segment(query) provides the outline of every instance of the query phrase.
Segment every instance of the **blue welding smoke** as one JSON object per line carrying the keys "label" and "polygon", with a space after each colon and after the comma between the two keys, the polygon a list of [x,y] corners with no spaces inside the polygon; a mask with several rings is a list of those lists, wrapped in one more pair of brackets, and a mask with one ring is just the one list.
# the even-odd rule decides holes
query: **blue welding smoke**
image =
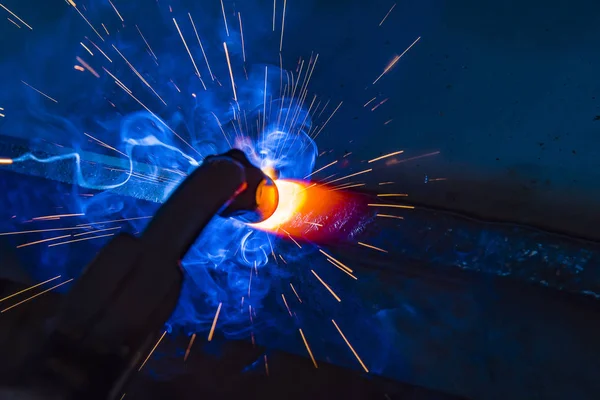
{"label": "blue welding smoke", "polygon": [[[223,18],[213,4],[204,9],[196,3],[166,5],[157,3],[147,20],[140,20],[134,4],[120,6],[119,12],[126,22],[120,22],[107,2],[90,2],[85,13],[89,20],[108,21],[96,34],[73,11],[61,25],[69,34],[57,64],[69,69],[69,73],[59,72],[45,86],[59,102],[47,104],[39,94],[22,87],[14,90],[12,102],[24,104],[20,115],[12,114],[22,130],[24,126],[32,128],[28,140],[31,152],[14,159],[15,164],[69,162],[72,167],[69,179],[79,194],[95,191],[93,196],[73,196],[68,208],[86,215],[81,224],[151,215],[157,205],[142,201],[124,201],[123,196],[149,191],[157,202],[163,202],[172,191],[207,155],[224,152],[233,146],[242,149],[257,166],[275,168],[282,178],[302,178],[313,171],[317,150],[316,145],[308,134],[312,124],[307,108],[291,90],[298,84],[291,73],[280,69],[278,51],[274,47],[271,57],[257,42],[264,32],[247,30],[243,48],[238,14],[228,9],[229,35],[224,31]],[[298,249],[288,254],[287,245],[274,236],[250,228],[238,221],[215,217],[183,261],[187,277],[180,304],[169,323],[194,331],[209,329],[218,303],[223,303],[219,321],[220,330],[230,335],[244,335],[249,331],[248,313],[241,313],[239,305],[242,301],[255,312],[261,308],[261,301],[269,291],[272,280],[281,278],[288,273],[274,264],[274,255],[281,254],[289,260],[302,256]],[[36,149],[49,144],[74,150],[55,156],[38,155]],[[47,51],[48,39],[41,39],[36,57],[49,66],[53,57]],[[227,44],[237,96],[234,102],[230,76],[222,42]],[[129,220],[131,232],[141,232],[149,219]],[[73,63],[81,66],[80,60],[86,60],[86,72],[73,71]],[[9,123],[3,126],[5,132],[17,127]],[[85,155],[94,154],[99,159],[89,160]],[[262,271],[268,263],[272,266],[268,272]],[[253,63],[253,53],[261,62]],[[54,34],[53,43],[60,42]]]}

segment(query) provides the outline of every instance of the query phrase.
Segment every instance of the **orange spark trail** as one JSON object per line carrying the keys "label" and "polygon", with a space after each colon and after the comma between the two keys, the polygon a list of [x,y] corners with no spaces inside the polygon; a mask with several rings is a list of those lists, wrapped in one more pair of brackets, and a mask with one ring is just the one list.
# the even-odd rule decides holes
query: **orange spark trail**
{"label": "orange spark trail", "polygon": [[148,355],[140,367],[139,366],[138,372],[142,370],[142,369],[150,358],[163,339],[167,332],[168,331],[164,331],[162,335],[157,342]]}
{"label": "orange spark trail", "polygon": [[422,38],[418,37],[401,55],[395,57],[385,69],[382,73],[373,83],[373,85],[379,81],[402,57],[403,56]]}
{"label": "orange spark trail", "polygon": [[8,311],[24,303],[42,295],[52,290],[68,283],[74,280],[74,278],[73,278],[54,286],[39,293],[26,299],[19,302],[7,308],[0,311],[0,313],[3,313]]}
{"label": "orange spark trail", "polygon": [[231,64],[228,50],[226,42],[223,42],[223,45],[225,52],[227,62],[232,86],[234,102],[235,100],[237,103],[237,96],[235,83]]}
{"label": "orange spark trail", "polygon": [[33,30],[34,29],[19,17],[7,8],[2,4],[0,2],[0,7],[2,8],[18,20],[28,28],[31,30]]}
{"label": "orange spark trail", "polygon": [[72,236],[70,235],[64,235],[62,236],[61,236],[45,239],[32,242],[30,242],[16,246],[17,249],[20,248],[26,247],[37,244],[44,243],[50,241],[66,238]]}
{"label": "orange spark trail", "polygon": [[297,292],[292,283],[290,283],[290,287],[291,287],[299,302],[300,303],[302,303],[302,301]]}
{"label": "orange spark trail", "polygon": [[338,302],[341,302],[341,300],[337,295],[331,288],[331,287],[326,284],[314,270],[310,270],[313,274],[320,282],[332,295]]}
{"label": "orange spark trail", "polygon": [[306,179],[311,176],[331,166],[336,164],[338,161],[336,160],[313,172],[304,177],[303,179]]}
{"label": "orange spark trail", "polygon": [[223,0],[221,0],[221,5],[224,22],[227,36],[229,37],[230,36],[227,21],[226,14],[225,12]]}
{"label": "orange spark trail", "polygon": [[215,78],[213,74],[209,63],[202,43],[196,28],[195,24],[191,15],[191,13],[188,13],[188,14],[200,47],[207,66],[210,76],[211,74],[211,78],[214,82]]}
{"label": "orange spark trail", "polygon": [[58,101],[44,93],[37,89],[32,86],[26,82],[24,81],[20,81],[24,84],[38,93],[50,100],[56,103],[58,103]]}
{"label": "orange spark trail", "polygon": [[219,305],[214,318],[209,334],[208,339],[208,341],[212,341],[218,318],[221,310],[222,304],[223,303],[219,303]]}
{"label": "orange spark trail", "polygon": [[366,372],[368,373],[369,371],[368,369],[363,362],[345,336],[335,321],[332,318],[332,322],[350,349],[365,371]]}
{"label": "orange spark trail", "polygon": [[54,215],[44,216],[32,218],[33,221],[42,220],[52,219],[57,218],[70,217],[74,217],[83,216],[86,214],[80,213],[76,214],[64,214]]}
{"label": "orange spark trail", "polygon": [[13,160],[11,159],[4,158],[0,158],[0,165],[9,165],[13,164]]}
{"label": "orange spark trail", "polygon": [[373,207],[385,207],[394,208],[409,209],[413,209],[416,207],[412,206],[401,205],[391,204],[367,204],[368,206]]}
{"label": "orange spark trail", "polygon": [[192,346],[194,342],[196,337],[196,333],[194,333],[191,337],[191,339],[185,353],[184,358],[184,362],[188,360],[187,359],[190,353],[191,349]]}
{"label": "orange spark trail", "polygon": [[358,244],[364,247],[365,247],[378,251],[385,253],[387,253],[389,252],[385,250],[368,244],[366,244],[362,242],[358,242]]}
{"label": "orange spark trail", "polygon": [[303,329],[299,329],[300,334],[307,350],[312,361],[316,369],[318,367],[317,363],[315,359],[308,343],[302,330]]}
{"label": "orange spark trail", "polygon": [[390,157],[404,153],[403,149],[399,151],[393,152],[376,158],[369,160],[368,163],[370,163],[384,159]]}
{"label": "orange spark trail", "polygon": [[54,280],[58,279],[62,276],[60,275],[29,287],[13,294],[8,296],[1,299],[0,298],[0,302],[2,302],[9,299],[21,294],[38,287],[43,285]]}
{"label": "orange spark trail", "polygon": [[[173,21],[185,47],[188,54],[191,60],[197,75],[199,79],[201,79],[201,75],[196,64],[183,35],[179,27],[175,18],[173,18]],[[206,86],[205,89],[206,91]]]}
{"label": "orange spark trail", "polygon": [[403,220],[404,218],[405,217],[391,215],[385,214],[376,214],[376,217],[390,218],[395,219],[399,219]]}
{"label": "orange spark trail", "polygon": [[395,7],[396,5],[396,3],[394,3],[394,4],[387,13],[379,24],[379,26],[383,26],[382,25],[388,17]]}
{"label": "orange spark trail", "polygon": [[88,237],[85,238],[72,240],[58,243],[54,243],[47,246],[49,247],[53,247],[72,243],[83,241],[90,240],[112,236],[115,234],[113,233],[109,234],[103,235],[98,236]]}

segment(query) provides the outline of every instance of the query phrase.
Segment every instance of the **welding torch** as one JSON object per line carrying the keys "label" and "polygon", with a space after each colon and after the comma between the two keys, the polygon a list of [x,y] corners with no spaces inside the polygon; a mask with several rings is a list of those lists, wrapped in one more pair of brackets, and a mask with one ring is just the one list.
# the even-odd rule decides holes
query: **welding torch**
{"label": "welding torch", "polygon": [[265,220],[275,212],[278,204],[278,192],[274,182],[257,167],[253,165],[242,151],[234,149],[220,155],[206,157],[203,163],[186,178],[160,208],[139,238],[124,233],[117,236],[103,248],[75,282],[49,332],[35,349],[30,349],[20,360],[8,385],[0,390],[0,395],[26,399],[110,399],[120,399],[128,382],[137,370],[164,329],[165,324],[177,305],[184,277],[181,265],[182,259],[209,222],[216,215],[235,218],[251,223]]}

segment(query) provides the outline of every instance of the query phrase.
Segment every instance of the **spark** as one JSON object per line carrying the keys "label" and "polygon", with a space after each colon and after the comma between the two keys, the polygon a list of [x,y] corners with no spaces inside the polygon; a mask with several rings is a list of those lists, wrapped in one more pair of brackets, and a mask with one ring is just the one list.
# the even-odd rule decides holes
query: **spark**
{"label": "spark", "polygon": [[386,98],[372,108],[371,110],[372,112],[374,111],[382,105],[386,103],[386,102],[390,99]]}
{"label": "spark", "polygon": [[379,81],[401,58],[407,52],[422,38],[418,37],[401,55],[395,57],[385,69],[382,73],[373,83],[373,85]]}
{"label": "spark", "polygon": [[266,375],[269,376],[269,370],[267,358],[267,356],[265,353],[264,357],[265,367]]}
{"label": "spark", "polygon": [[393,119],[389,119],[391,120],[387,120],[385,123],[384,121],[384,125],[387,125],[393,121]]}
{"label": "spark", "polygon": [[53,247],[77,242],[95,239],[108,237],[114,235],[114,233],[110,233],[112,234],[98,235],[100,236],[87,237],[85,238],[72,240],[58,243],[54,243],[47,246],[49,247]]}
{"label": "spark", "polygon": [[[127,221],[145,219],[149,219],[154,218],[151,216],[146,216],[142,217],[137,217],[122,219],[113,220],[96,222],[91,222],[83,225],[94,225],[104,224],[118,222],[123,222]],[[82,225],[78,225],[78,226],[82,226]]]}
{"label": "spark", "polygon": [[119,12],[115,6],[112,2],[111,0],[108,0],[109,4],[110,4],[121,21],[122,22],[124,22],[124,20]]}
{"label": "spark", "polygon": [[145,79],[137,70],[128,60],[119,50],[114,44],[112,46],[123,59],[130,68],[141,81],[143,84],[147,86],[162,103],[166,106],[167,104]]}
{"label": "spark", "polygon": [[96,230],[75,234],[72,236],[76,237],[85,235],[94,234],[100,232],[108,231],[113,230],[121,229],[121,226],[116,227],[108,228]]}
{"label": "spark", "polygon": [[0,165],[9,165],[13,164],[13,160],[8,158],[0,158]]}
{"label": "spark", "polygon": [[368,204],[368,206],[377,207],[385,207],[394,208],[409,209],[413,209],[416,207],[412,206],[403,205],[389,204]]}
{"label": "spark", "polygon": [[286,308],[291,318],[293,316],[287,302],[284,294],[282,293],[281,295],[284,302]]}
{"label": "spark", "polygon": [[306,224],[307,224],[318,227],[323,227],[323,224],[313,222],[305,221],[303,222]]}
{"label": "spark", "polygon": [[297,292],[292,283],[290,283],[290,288],[291,286],[292,290],[296,296],[300,304],[301,302],[302,304],[302,301],[300,297]]}
{"label": "spark", "polygon": [[332,295],[338,302],[341,302],[341,300],[337,295],[320,277],[314,270],[311,270],[311,271],[315,276]]}
{"label": "spark", "polygon": [[153,51],[151,47],[142,33],[140,29],[136,24],[135,26],[140,35],[154,59],[157,60],[157,57]]}
{"label": "spark", "polygon": [[301,328],[300,327],[299,331],[305,346],[312,361],[315,368],[319,368],[315,359],[308,343]]}
{"label": "spark", "polygon": [[[175,18],[173,18],[173,21],[180,36],[188,54],[191,60],[196,72],[197,76],[201,79],[201,75],[196,64],[188,46],[179,27]],[[205,89],[206,91],[206,87],[204,87]]]}
{"label": "spark", "polygon": [[219,303],[212,325],[208,336],[208,341],[212,341],[217,322],[220,312],[222,305],[222,303]]}
{"label": "spark", "polygon": [[238,12],[238,16],[240,28],[241,40],[242,47],[243,61],[246,62],[245,44],[244,39],[243,28],[242,23],[241,14],[242,13]]}
{"label": "spark", "polygon": [[228,143],[229,146],[232,147],[228,137],[224,130],[220,121],[216,114],[213,112],[210,113],[214,116],[214,117],[223,135]]}
{"label": "spark", "polygon": [[[96,34],[103,42],[105,41],[104,39],[94,27],[91,23],[78,8],[77,8],[75,3],[71,1],[69,2],[77,12],[84,20]],[[108,32],[106,29],[106,28],[103,23],[102,25],[108,34]]]}
{"label": "spark", "polygon": [[101,25],[107,34],[109,37],[110,35],[110,34],[108,30],[104,24],[102,22]]}
{"label": "spark", "polygon": [[59,218],[58,219],[65,217],[77,217],[86,215],[82,213],[79,213],[75,214],[63,214],[44,216],[32,218],[32,221],[43,220]]}
{"label": "spark", "polygon": [[210,75],[211,75],[211,78],[214,82],[215,78],[213,74],[209,63],[202,43],[196,28],[195,24],[191,15],[191,13],[188,13],[188,14],[196,36],[204,58]]}
{"label": "spark", "polygon": [[323,254],[329,259],[330,259],[335,262],[346,270],[351,273],[354,271],[348,267],[321,249],[318,250]]}
{"label": "spark", "polygon": [[361,242],[356,242],[360,245],[364,247],[365,247],[378,251],[385,253],[388,253],[388,251],[371,245]]}
{"label": "spark", "polygon": [[[369,160],[368,163],[370,163],[381,160],[387,158],[404,153],[404,150],[400,150],[400,151],[393,152],[376,158]],[[388,183],[392,183],[394,182],[390,182]]]}
{"label": "spark", "polygon": [[[87,63],[82,59],[80,57],[76,57],[76,59],[80,64],[97,78],[100,78],[100,75]],[[82,70],[83,72],[83,67]]]}
{"label": "spark", "polygon": [[417,156],[405,159],[399,160],[391,160],[394,161],[392,164],[404,163],[405,162],[412,161],[418,159],[436,155],[441,153],[439,152],[441,151],[437,151],[433,152]]}
{"label": "spark", "polygon": [[126,394],[127,393],[123,393],[122,397],[119,399],[122,400],[125,398]]}
{"label": "spark", "polygon": [[343,190],[356,187],[361,187],[367,185],[364,183],[348,183],[338,186],[336,186],[331,189],[332,191]]}
{"label": "spark", "polygon": [[225,11],[224,6],[223,0],[221,0],[221,5],[224,22],[227,36],[229,37],[229,32],[226,15]]}
{"label": "spark", "polygon": [[379,186],[393,184],[396,182],[387,181],[389,182],[382,182],[377,185],[381,185]]}
{"label": "spark", "polygon": [[263,111],[263,124],[262,128],[263,132],[263,136],[265,134],[266,120],[267,119],[266,108],[267,100],[266,102],[267,88],[268,68],[269,67],[265,66],[265,73],[264,90]]}
{"label": "spark", "polygon": [[62,276],[60,275],[42,282],[29,287],[13,294],[8,296],[1,299],[0,298],[0,303],[4,301],[19,295],[28,291],[36,288],[54,280],[58,279]]}
{"label": "spark", "polygon": [[330,184],[334,182],[335,182],[352,177],[367,173],[372,171],[372,169],[368,169],[355,173],[342,177],[336,179],[328,182],[326,182],[326,184]]}
{"label": "spark", "polygon": [[284,0],[283,12],[282,17],[282,25],[281,29],[280,46],[279,50],[280,54],[282,52],[283,42],[284,32],[285,22],[286,10],[287,4],[287,0]]}
{"label": "spark", "polygon": [[406,197],[409,195],[407,194],[378,194],[377,197]]}
{"label": "spark", "polygon": [[365,365],[354,349],[345,336],[335,321],[332,318],[332,322],[350,349],[365,371],[367,373],[369,372],[368,368]]}
{"label": "spark", "polygon": [[86,36],[86,38],[108,61],[112,63],[112,61],[102,49],[92,41],[88,38]]}
{"label": "spark", "polygon": [[337,160],[336,160],[317,170],[309,174],[302,179],[306,180],[309,177],[331,166],[336,164],[339,161]]}
{"label": "spark", "polygon": [[393,10],[395,8],[396,4],[395,2],[394,4],[387,13],[384,17],[379,24],[379,26],[383,26],[382,25]]}
{"label": "spark", "polygon": [[376,100],[376,97],[373,97],[373,98],[363,105],[363,107],[367,107],[369,104],[375,100]]}
{"label": "spark", "polygon": [[184,358],[184,362],[188,360],[187,359],[190,353],[191,349],[196,337],[196,333],[192,334],[189,344],[185,352]]}
{"label": "spark", "polygon": [[376,217],[391,218],[395,219],[399,219],[403,220],[404,218],[405,217],[391,215],[387,214],[376,214]]}
{"label": "spark", "polygon": [[163,333],[146,358],[140,367],[139,366],[138,372],[142,370],[142,369],[150,358],[165,336],[167,332],[168,331],[164,331]]}
{"label": "spark", "polygon": [[275,32],[276,24],[276,1],[278,0],[273,0],[273,14],[272,27],[272,31]]}
{"label": "spark", "polygon": [[279,256],[282,261],[287,265],[287,261],[285,260],[281,254]]}
{"label": "spark", "polygon": [[303,248],[302,247],[289,233],[290,232],[288,232],[282,228],[280,229],[287,234],[290,240],[291,239],[299,248]]}
{"label": "spark", "polygon": [[346,274],[351,277],[355,280],[357,280],[357,277],[356,277],[343,268],[342,268],[334,262],[332,260],[328,259],[326,260],[329,262],[337,268]]}
{"label": "spark", "polygon": [[7,17],[7,20],[13,24],[18,28],[21,29],[21,26],[16,23],[16,22],[11,19],[12,18]]}
{"label": "spark", "polygon": [[339,104],[326,121],[322,126],[320,129],[312,139],[315,140],[316,138],[325,127],[338,110],[341,106],[342,106],[343,102],[342,100]]}
{"label": "spark", "polygon": [[14,17],[28,28],[31,30],[33,30],[33,28],[24,21],[10,10],[2,4],[0,2],[0,7],[2,8]]}
{"label": "spark", "polygon": [[225,52],[227,62],[232,86],[234,102],[235,100],[237,103],[237,96],[234,78],[230,60],[229,53],[227,48],[227,44],[223,41],[223,45]]}
{"label": "spark", "polygon": [[90,49],[86,46],[85,45],[84,43],[80,42],[80,44],[91,56],[95,56],[94,55]]}
{"label": "spark", "polygon": [[27,247],[33,245],[50,241],[55,240],[66,238],[72,236],[70,235],[64,235],[56,237],[40,240],[23,244],[16,246],[17,250],[19,248]]}
{"label": "spark", "polygon": [[109,145],[90,135],[84,132],[83,134],[87,136],[97,142],[102,146],[109,149],[114,151],[126,157],[129,157],[124,153]]}
{"label": "spark", "polygon": [[88,225],[80,225],[82,226],[63,228],[55,228],[38,230],[18,231],[10,232],[6,232],[0,233],[0,236],[19,235],[19,234],[40,233],[56,231],[73,230],[86,229],[91,227]]}
{"label": "spark", "polygon": [[68,283],[69,283],[75,279],[73,278],[70,279],[52,287],[41,292],[35,295],[25,299],[7,308],[0,311],[0,313],[3,313],[8,311],[26,302],[31,300],[59,287]]}
{"label": "spark", "polygon": [[24,81],[20,81],[24,84],[38,93],[42,95],[55,103],[58,103],[58,101],[42,92]]}

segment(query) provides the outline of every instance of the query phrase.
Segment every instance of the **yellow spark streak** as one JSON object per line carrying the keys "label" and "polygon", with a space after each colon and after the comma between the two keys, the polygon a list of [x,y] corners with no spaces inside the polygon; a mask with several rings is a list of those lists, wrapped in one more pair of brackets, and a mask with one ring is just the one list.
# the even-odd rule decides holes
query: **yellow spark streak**
{"label": "yellow spark streak", "polygon": [[334,182],[335,182],[352,177],[370,172],[372,171],[372,169],[368,169],[366,170],[365,170],[355,173],[339,178],[336,179],[328,182],[326,182],[326,184],[330,184]]}
{"label": "yellow spark streak", "polygon": [[273,0],[273,24],[272,22],[273,29],[272,27],[273,32],[275,32],[276,16],[276,1],[278,0]]}
{"label": "yellow spark streak", "polygon": [[33,30],[34,29],[19,17],[7,8],[2,4],[0,2],[0,7],[2,8],[26,26],[31,30]]}
{"label": "yellow spark streak", "polygon": [[66,0],[68,4],[73,5],[71,6],[76,7],[76,3],[72,0]]}
{"label": "yellow spark streak", "polygon": [[387,13],[379,24],[379,26],[383,26],[382,25],[393,10],[395,8],[396,4],[395,2],[394,4]]}
{"label": "yellow spark streak", "polygon": [[373,83],[374,85],[378,81],[396,64],[404,54],[410,50],[421,38],[422,37],[418,37],[401,55],[395,57],[385,69],[382,73]]}
{"label": "yellow spark streak", "polygon": [[119,50],[114,44],[112,46],[123,59],[127,64],[130,68],[142,82],[145,85],[151,90],[162,103],[166,106],[167,104],[161,97],[152,87],[138,71]]}
{"label": "yellow spark streak", "polygon": [[222,305],[220,302],[214,318],[211,328],[210,333],[209,331],[208,341],[212,341],[217,322],[220,312]]}
{"label": "yellow spark streak", "polygon": [[[103,42],[105,41],[104,39],[94,27],[91,23],[84,15],[76,6],[74,2],[70,2],[70,3],[77,12],[84,20],[97,35]],[[107,32],[108,35],[108,32],[104,26],[104,24],[102,24],[102,25]]]}
{"label": "yellow spark streak", "polygon": [[265,367],[266,375],[269,376],[269,370],[267,358],[267,356],[265,353],[264,357]]}
{"label": "yellow spark streak", "polygon": [[100,75],[87,63],[82,59],[80,57],[76,57],[77,61],[86,69],[93,75],[97,78],[100,78]]}
{"label": "yellow spark streak", "polygon": [[91,227],[88,225],[82,224],[81,226],[64,228],[55,228],[39,230],[19,231],[10,232],[6,232],[0,233],[0,236],[4,236],[15,235],[33,233],[39,233],[57,231],[71,230],[86,229]]}
{"label": "yellow spark streak", "polygon": [[302,247],[289,233],[290,232],[288,232],[282,228],[281,229],[282,231],[288,235],[289,239],[291,239],[299,248],[303,248]]}
{"label": "yellow spark streak", "polygon": [[190,13],[188,13],[191,22],[196,36],[202,52],[208,69],[210,76],[211,74],[211,78],[214,82],[215,79],[208,61],[205,51],[198,33],[194,22]]}
{"label": "yellow spark streak", "polygon": [[242,23],[241,14],[242,13],[238,12],[239,26],[240,24],[241,41],[242,47],[243,61],[246,62],[245,44],[244,39],[243,28]]}
{"label": "yellow spark streak", "polygon": [[201,79],[201,75],[196,64],[188,46],[179,27],[175,18],[173,18],[173,21],[180,36],[182,40],[188,54],[191,60],[196,71],[197,76]]}
{"label": "yellow spark streak", "polygon": [[12,159],[4,158],[0,158],[0,165],[9,165],[13,164],[13,160]]}
{"label": "yellow spark streak", "polygon": [[[96,225],[110,223],[117,222],[121,222],[134,220],[145,219],[149,219],[153,217],[151,216],[146,216],[144,217],[136,217],[124,219],[112,220],[108,221],[94,222],[86,224],[84,225]],[[75,228],[70,228],[73,229]]]}
{"label": "yellow spark streak", "polygon": [[52,101],[56,103],[58,103],[58,101],[42,92],[24,81],[20,81],[24,84],[35,91]]}
{"label": "yellow spark streak", "polygon": [[112,61],[102,49],[92,41],[88,38],[86,37],[87,40],[103,55],[108,61],[112,63]]}
{"label": "yellow spark streak", "polygon": [[370,163],[384,159],[390,157],[404,153],[403,149],[402,151],[398,151],[381,156],[368,161],[368,163]]}
{"label": "yellow spark streak", "polygon": [[321,168],[309,174],[302,179],[306,179],[311,176],[333,165],[337,163],[339,161],[337,160],[333,162],[332,162]]}
{"label": "yellow spark streak", "polygon": [[356,242],[360,245],[371,249],[385,253],[387,253],[389,252],[385,250],[368,244],[366,244],[362,242]]}
{"label": "yellow spark streak", "polygon": [[78,65],[75,65],[74,68],[75,69],[82,72],[85,72],[85,68],[82,67]]}
{"label": "yellow spark streak", "polygon": [[407,194],[378,194],[377,197],[406,197],[409,195]]}
{"label": "yellow spark streak", "polygon": [[53,247],[77,242],[95,239],[107,237],[112,236],[115,234],[113,233],[109,234],[103,235],[98,236],[82,238],[83,239],[77,239],[64,242],[56,243],[48,245],[48,247]]}
{"label": "yellow spark streak", "polygon": [[342,190],[355,187],[361,187],[367,185],[364,183],[359,183],[353,184],[355,183],[348,183],[342,185],[336,186],[330,190],[334,191],[341,190]]}
{"label": "yellow spark streak", "polygon": [[36,288],[54,280],[58,279],[62,276],[60,275],[59,275],[55,277],[34,285],[15,293],[1,299],[0,298],[0,303],[4,301],[19,295],[28,291]]}
{"label": "yellow spark streak", "polygon": [[290,283],[290,287],[291,287],[299,302],[300,303],[302,303],[302,301],[297,292],[292,283]]}
{"label": "yellow spark streak", "polygon": [[357,280],[357,277],[356,277],[347,271],[336,264],[336,263],[329,259],[325,259],[337,268],[349,276],[356,280]]}
{"label": "yellow spark streak", "polygon": [[153,51],[151,47],[142,33],[140,29],[136,24],[135,26],[138,31],[144,42],[148,48],[148,49],[154,58],[156,61],[157,59],[157,57]]}
{"label": "yellow spark streak", "polygon": [[229,37],[229,32],[226,15],[224,7],[223,0],[221,0],[221,5],[224,22],[227,36]]}
{"label": "yellow spark streak", "polygon": [[163,339],[167,332],[168,331],[164,331],[163,333],[148,355],[140,367],[139,366],[138,372],[142,370],[142,369],[150,358]]}
{"label": "yellow spark streak", "polygon": [[368,204],[368,206],[377,207],[385,207],[394,208],[409,209],[413,209],[416,207],[412,206],[401,205],[391,204]]}
{"label": "yellow spark streak", "polygon": [[384,185],[394,184],[394,182],[389,181],[387,182],[382,182],[377,185],[381,185],[379,186]]}
{"label": "yellow spark streak", "polygon": [[85,235],[94,234],[100,232],[108,231],[113,230],[121,229],[121,226],[117,226],[119,227],[108,228],[86,232],[75,234],[72,236],[76,237]]}
{"label": "yellow spark streak", "polygon": [[284,32],[285,22],[286,10],[287,4],[287,0],[284,0],[284,4],[282,18],[282,24],[280,42],[280,47],[279,51],[280,53],[282,52],[283,42]]}
{"label": "yellow spark streak", "polygon": [[16,246],[17,250],[19,248],[27,247],[33,245],[50,241],[60,239],[66,238],[72,236],[70,235],[65,235],[57,237],[56,237],[40,240],[23,244]]}
{"label": "yellow spark streak", "polygon": [[318,250],[323,254],[329,259],[330,259],[335,262],[346,270],[351,273],[354,272],[354,271],[342,263],[338,260],[333,257],[321,249]]}
{"label": "yellow spark streak", "polygon": [[350,349],[365,371],[366,372],[368,373],[369,371],[368,369],[363,362],[356,352],[343,333],[335,321],[332,318],[332,322]]}
{"label": "yellow spark streak", "polygon": [[114,10],[121,21],[122,22],[124,22],[124,20],[119,12],[115,6],[111,1],[112,0],[108,0],[108,1]]}
{"label": "yellow spark streak", "polygon": [[339,104],[326,121],[316,134],[312,139],[315,140],[317,136],[318,136],[328,123],[338,110],[341,106],[343,103],[343,101],[342,100]]}
{"label": "yellow spark streak", "polygon": [[42,220],[59,218],[66,217],[74,217],[83,216],[86,214],[82,213],[77,213],[79,214],[64,214],[54,215],[44,216],[32,218],[33,221]]}
{"label": "yellow spark streak", "polygon": [[184,358],[184,362],[188,360],[187,359],[190,353],[191,349],[191,348],[194,342],[196,337],[196,333],[194,333],[191,337],[190,341],[185,353]]}
{"label": "yellow spark streak", "polygon": [[237,95],[236,91],[234,78],[231,65],[229,54],[227,47],[227,45],[224,41],[223,44],[224,48],[230,75],[233,93],[234,101],[238,102],[237,101]]}
{"label": "yellow spark streak", "polygon": [[311,270],[311,271],[315,276],[323,285],[332,295],[338,302],[341,302],[341,300],[333,290],[326,284],[314,270]]}
{"label": "yellow spark streak", "polygon": [[306,339],[302,330],[303,329],[299,329],[300,334],[307,350],[310,357],[316,369],[318,367],[317,363],[315,359],[308,343]]}
{"label": "yellow spark streak", "polygon": [[88,51],[88,52],[91,56],[95,56],[94,55],[91,51],[86,45],[81,42],[80,43],[80,44],[84,49]]}
{"label": "yellow spark streak", "polygon": [[376,217],[380,217],[389,218],[399,219],[403,220],[404,218],[405,217],[391,215],[385,214],[376,214]]}
{"label": "yellow spark streak", "polygon": [[8,311],[24,303],[42,295],[50,291],[68,283],[74,280],[74,278],[73,278],[54,286],[39,293],[26,299],[19,302],[7,308],[0,311],[0,313],[3,313]]}
{"label": "yellow spark streak", "polygon": [[16,23],[16,22],[11,19],[12,18],[7,17],[7,20],[13,24],[18,28],[21,29],[21,26]]}
{"label": "yellow spark streak", "polygon": [[293,315],[289,307],[285,297],[283,293],[281,295],[284,302],[286,308],[291,318]]}

